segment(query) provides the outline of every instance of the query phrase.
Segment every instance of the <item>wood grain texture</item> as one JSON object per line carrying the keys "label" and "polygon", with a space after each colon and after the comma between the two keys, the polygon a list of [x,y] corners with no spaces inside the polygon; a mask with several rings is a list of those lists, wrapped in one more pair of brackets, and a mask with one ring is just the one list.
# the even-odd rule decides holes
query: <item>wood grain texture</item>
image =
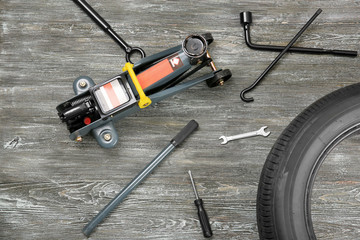
{"label": "wood grain texture", "polygon": [[[360,2],[352,0],[308,1],[216,1],[143,1],[88,0],[92,5],[130,45],[142,47],[150,55],[179,44],[190,33],[211,32],[215,40],[209,50],[218,67],[231,69],[233,76],[224,86],[210,89],[203,83],[185,92],[163,101],[115,124],[120,136],[119,143],[114,149],[101,149],[92,137],[86,137],[83,143],[76,143],[70,140],[65,126],[59,120],[54,107],[73,96],[72,81],[80,75],[88,75],[98,83],[119,74],[126,61],[122,50],[108,37],[71,1],[40,1],[0,0],[0,141],[0,239],[85,239],[81,232],[82,227],[117,194],[168,142],[190,119],[197,119],[200,129],[174,152],[99,226],[90,239],[203,239],[193,202],[194,198],[187,172],[191,169],[210,218],[215,239],[258,239],[255,212],[257,184],[262,166],[271,147],[281,132],[300,111],[318,98],[339,88],[359,81],[360,69],[359,58],[353,58],[300,54],[287,54],[259,86],[247,96],[255,97],[255,102],[246,105],[239,98],[239,92],[253,82],[278,53],[254,51],[245,46],[242,28],[239,23],[239,11],[253,11],[252,40],[257,43],[285,45],[320,6],[324,11],[294,45],[300,46],[355,50],[359,51],[360,27]],[[315,227],[320,239],[357,239],[360,235],[358,140],[351,145],[352,151],[336,154],[324,170],[316,187],[320,192],[314,196]],[[256,138],[231,142],[221,147],[218,138],[222,135],[232,135],[257,129],[266,124],[272,133],[268,138]],[[342,176],[334,178],[334,172]]]}

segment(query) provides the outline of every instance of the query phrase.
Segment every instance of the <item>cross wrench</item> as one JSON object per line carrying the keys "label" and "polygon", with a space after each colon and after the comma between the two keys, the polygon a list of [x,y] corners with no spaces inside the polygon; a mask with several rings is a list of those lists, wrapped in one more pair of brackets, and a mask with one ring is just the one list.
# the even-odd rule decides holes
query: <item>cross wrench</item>
{"label": "cross wrench", "polygon": [[222,136],[218,139],[222,139],[224,141],[220,143],[223,145],[230,141],[240,139],[252,137],[257,136],[262,136],[266,137],[270,135],[271,132],[265,132],[265,130],[267,127],[268,126],[264,126],[259,129],[259,130],[251,132],[240,134],[228,137],[224,136]]}

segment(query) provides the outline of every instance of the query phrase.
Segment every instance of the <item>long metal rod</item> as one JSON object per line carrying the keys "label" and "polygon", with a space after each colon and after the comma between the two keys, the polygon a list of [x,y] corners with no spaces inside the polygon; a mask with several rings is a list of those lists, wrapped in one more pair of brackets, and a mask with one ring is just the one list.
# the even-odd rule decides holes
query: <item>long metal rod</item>
{"label": "long metal rod", "polygon": [[118,43],[118,45],[122,48],[127,52],[131,51],[131,47],[120,37],[102,17],[84,0],[72,0],[96,23],[104,32],[105,32],[109,34],[109,35],[114,41]]}
{"label": "long metal rod", "polygon": [[125,187],[121,190],[115,198],[110,202],[83,228],[82,232],[87,236],[89,236],[99,223],[103,221],[104,218],[108,216],[110,212],[114,210],[114,208],[118,206],[130,192],[138,186],[152,171],[162,160],[172,152],[175,147],[173,144],[169,143],[165,148],[165,149],[160,152],[138,175]]}
{"label": "long metal rod", "polygon": [[191,120],[170,142],[142,171],[124,188],[120,191],[114,199],[110,202],[83,228],[82,232],[88,237],[100,222],[109,215],[111,211],[121,203],[127,195],[141,183],[161,162],[164,159],[180,144],[193,132],[198,128],[198,124],[195,120]]}
{"label": "long metal rod", "polygon": [[255,100],[251,97],[252,98],[247,98],[243,95],[247,92],[251,90],[256,87],[256,86],[266,75],[273,67],[283,56],[296,41],[302,34],[310,25],[322,11],[320,7],[316,12],[301,29],[282,51],[273,61],[264,71],[251,86],[248,87],[241,91],[240,96],[240,97],[243,101],[248,102],[254,101]]}
{"label": "long metal rod", "polygon": [[77,4],[98,26],[106,33],[124,50],[126,54],[126,61],[131,62],[130,60],[131,54],[138,51],[143,59],[146,55],[144,51],[144,50],[138,47],[132,47],[123,40],[112,28],[109,23],[105,21],[105,19],[100,16],[86,1],[87,0],[73,0],[73,2]]}

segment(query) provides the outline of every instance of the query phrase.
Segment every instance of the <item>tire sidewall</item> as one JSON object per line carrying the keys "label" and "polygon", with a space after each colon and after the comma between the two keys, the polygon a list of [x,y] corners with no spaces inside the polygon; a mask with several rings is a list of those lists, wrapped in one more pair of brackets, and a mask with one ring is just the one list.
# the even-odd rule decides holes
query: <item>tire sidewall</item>
{"label": "tire sidewall", "polygon": [[306,122],[292,138],[289,142],[284,154],[281,159],[276,181],[274,186],[274,194],[273,217],[278,239],[316,239],[313,231],[310,210],[306,203],[311,200],[311,192],[312,184],[309,185],[309,180],[317,171],[314,166],[319,166],[318,158],[324,150],[327,145],[342,132],[355,124],[360,122],[360,94],[355,95],[350,95],[327,105],[320,111],[314,112]]}

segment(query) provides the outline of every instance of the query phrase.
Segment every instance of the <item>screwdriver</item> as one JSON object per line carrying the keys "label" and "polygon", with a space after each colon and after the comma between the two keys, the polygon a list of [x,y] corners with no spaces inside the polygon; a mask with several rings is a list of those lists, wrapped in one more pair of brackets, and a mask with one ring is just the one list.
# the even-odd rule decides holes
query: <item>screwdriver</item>
{"label": "screwdriver", "polygon": [[196,200],[194,202],[198,210],[198,214],[200,222],[204,237],[209,238],[213,235],[208,217],[206,212],[203,206],[203,201],[198,195],[191,171],[190,170],[188,171],[193,188]]}

